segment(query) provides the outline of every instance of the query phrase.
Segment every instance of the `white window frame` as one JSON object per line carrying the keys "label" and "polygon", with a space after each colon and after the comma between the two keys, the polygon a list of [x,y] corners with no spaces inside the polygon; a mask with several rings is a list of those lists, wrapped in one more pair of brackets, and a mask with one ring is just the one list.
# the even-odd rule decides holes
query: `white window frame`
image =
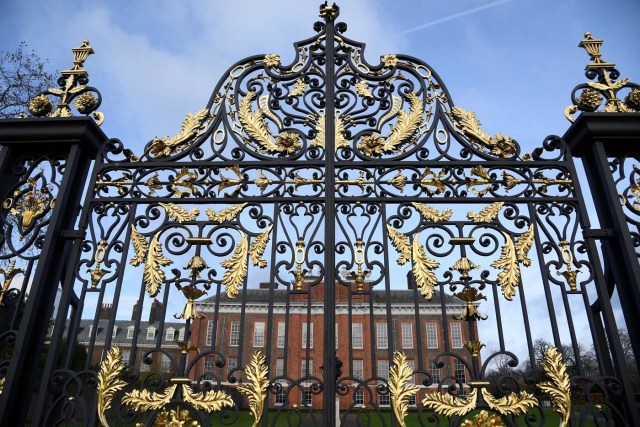
{"label": "white window frame", "polygon": [[175,338],[175,329],[171,328],[168,328],[165,333],[165,340],[169,341],[173,341]]}
{"label": "white window frame", "polygon": [[279,390],[281,391],[276,392],[275,401],[274,400],[274,405],[279,406],[286,404],[287,394],[288,393],[284,390]]}
{"label": "white window frame", "polygon": [[301,395],[301,401],[302,405],[309,407],[313,407],[313,394],[311,390],[302,390]]}
{"label": "white window frame", "polygon": [[353,370],[352,375],[355,379],[360,380],[364,380],[364,360],[360,359],[354,359],[353,362]]}
{"label": "white window frame", "polygon": [[237,368],[238,362],[236,357],[228,357],[227,360],[227,374],[231,373],[231,371]]}
{"label": "white window frame", "polygon": [[112,331],[112,338],[115,338],[117,334],[118,330],[118,327],[116,326],[115,325]]}
{"label": "white window frame", "polygon": [[438,336],[437,332],[438,330],[438,326],[436,322],[426,322],[427,345],[427,349],[438,349]]}
{"label": "white window frame", "polygon": [[376,343],[377,349],[388,349],[389,341],[387,326],[387,322],[376,322]]}
{"label": "white window frame", "polygon": [[155,339],[156,335],[156,328],[154,327],[148,327],[147,330],[146,339],[148,340]]}
{"label": "white window frame", "polygon": [[[302,359],[301,362],[301,377],[313,376],[314,375],[313,368],[314,368],[313,359]],[[311,381],[307,379],[303,382],[302,383],[303,386],[307,386],[311,385]],[[307,361],[309,369],[308,370],[306,369],[307,365]]]}
{"label": "white window frame", "polygon": [[431,362],[430,365],[430,371],[429,371],[431,375],[433,383],[436,384],[440,382],[441,380],[441,368],[437,367],[435,362]]}
{"label": "white window frame", "polygon": [[179,331],[179,335],[178,340],[180,341],[184,341],[185,329],[186,328],[180,328]]}
{"label": "white window frame", "polygon": [[229,342],[229,346],[232,347],[238,347],[240,342],[240,321],[231,321],[230,327]]}
{"label": "white window frame", "polygon": [[259,321],[261,322],[254,322],[253,341],[253,347],[256,347],[260,348],[264,347],[265,339],[265,322]]}
{"label": "white window frame", "polygon": [[389,360],[385,359],[381,359],[377,360],[377,376],[381,377],[387,380],[389,379],[389,371],[390,369]]}
{"label": "white window frame", "polygon": [[414,349],[413,334],[413,323],[401,323],[401,333],[402,349]]}
{"label": "white window frame", "polygon": [[284,376],[284,360],[283,358],[279,358],[277,359],[276,360],[275,371],[275,375],[276,377],[280,377]]}
{"label": "white window frame", "polygon": [[464,364],[460,360],[456,359],[454,359],[454,378],[461,381],[464,384],[466,384],[466,368]]}
{"label": "white window frame", "polygon": [[307,331],[309,331],[309,348],[313,348],[313,322],[308,323],[303,321],[302,326],[302,348],[305,349],[307,348]]}
{"label": "white window frame", "polygon": [[214,372],[215,364],[215,358],[213,357],[205,357],[204,359],[203,374],[205,375],[209,375],[213,373]]}
{"label": "white window frame", "polygon": [[212,346],[214,321],[210,320],[208,320],[206,333],[205,344],[207,346]]}
{"label": "white window frame", "polygon": [[352,348],[357,349],[364,349],[363,328],[363,324],[359,322],[353,322],[352,325]]}
{"label": "white window frame", "polygon": [[284,348],[285,346],[285,333],[286,327],[285,322],[278,322],[277,325],[277,340],[276,347],[279,348]]}
{"label": "white window frame", "polygon": [[462,331],[462,326],[461,324],[456,322],[457,323],[452,323],[450,324],[451,328],[451,344],[452,348],[457,348],[455,349],[463,348]]}
{"label": "white window frame", "polygon": [[339,329],[338,322],[336,322],[335,325],[335,347],[337,350],[339,342],[338,336],[338,333]]}
{"label": "white window frame", "polygon": [[364,404],[364,391],[362,390],[356,390],[354,394],[354,404],[363,406]]}
{"label": "white window frame", "polygon": [[379,405],[385,407],[390,406],[390,394],[387,394],[383,395],[379,395]]}
{"label": "white window frame", "polygon": [[134,332],[135,328],[132,326],[131,326],[127,328],[127,339],[132,339],[134,336]]}
{"label": "white window frame", "polygon": [[[407,365],[411,368],[412,372],[416,371],[415,370],[415,360],[411,359],[407,359],[406,361]],[[408,381],[409,384],[415,384],[415,373],[413,373],[411,376]]]}

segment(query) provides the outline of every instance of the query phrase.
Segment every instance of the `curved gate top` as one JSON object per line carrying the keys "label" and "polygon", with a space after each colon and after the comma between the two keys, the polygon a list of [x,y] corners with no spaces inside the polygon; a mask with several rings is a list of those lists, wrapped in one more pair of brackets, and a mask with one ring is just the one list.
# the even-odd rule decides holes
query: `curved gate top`
{"label": "curved gate top", "polygon": [[[523,153],[513,137],[487,134],[474,112],[455,105],[439,76],[424,61],[390,53],[371,63],[365,59],[365,45],[345,37],[346,24],[336,22],[340,8],[323,4],[313,37],[294,44],[296,57],[286,65],[277,54],[255,55],[233,65],[219,82],[205,108],[187,115],[176,136],[152,139],[139,154],[94,130],[92,143],[57,153],[17,153],[3,206],[2,260],[13,260],[5,272],[2,356],[3,378],[31,380],[28,386],[4,386],[10,392],[31,396],[29,415],[17,415],[34,425],[179,425],[349,426],[622,425],[636,412],[619,350],[619,337],[596,241],[589,224],[573,161],[562,138],[550,136],[532,153]],[[82,67],[91,47],[76,48],[76,67],[62,73],[61,88],[44,93],[30,108],[37,115],[51,115],[50,95],[64,97],[52,116],[69,116],[71,100],[81,114],[95,113],[101,101]],[[80,179],[63,178],[82,164],[82,148],[97,153],[77,224],[70,210],[81,196]],[[35,376],[14,353],[17,348],[47,349]],[[66,264],[41,274],[53,281],[40,293],[39,270],[55,261],[63,255]],[[51,118],[32,122],[89,126],[87,120]],[[44,323],[42,339],[24,330]],[[41,312],[40,324],[29,316]]]}

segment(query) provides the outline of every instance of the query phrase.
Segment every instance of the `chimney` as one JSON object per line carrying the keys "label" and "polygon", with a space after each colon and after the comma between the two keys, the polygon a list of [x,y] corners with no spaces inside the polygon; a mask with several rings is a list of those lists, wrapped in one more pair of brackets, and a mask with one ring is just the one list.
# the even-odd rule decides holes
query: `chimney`
{"label": "chimney", "polygon": [[100,319],[108,320],[110,317],[112,313],[113,305],[111,304],[107,303],[103,304],[100,311],[99,318]]}
{"label": "chimney", "polygon": [[153,323],[162,319],[160,317],[162,314],[163,305],[156,299],[155,298],[151,305],[149,317],[149,323]]}
{"label": "chimney", "polygon": [[131,321],[134,321],[138,319],[140,315],[140,309],[141,309],[139,300],[136,300],[138,301],[134,304],[132,312]]}
{"label": "chimney", "polygon": [[415,289],[415,280],[413,276],[412,272],[408,272],[407,275],[407,288],[410,290]]}

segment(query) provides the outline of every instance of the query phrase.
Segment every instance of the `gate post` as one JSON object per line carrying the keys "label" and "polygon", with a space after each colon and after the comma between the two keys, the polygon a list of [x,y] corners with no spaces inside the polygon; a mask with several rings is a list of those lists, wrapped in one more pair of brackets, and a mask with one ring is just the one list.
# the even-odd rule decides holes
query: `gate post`
{"label": "gate post", "polygon": [[32,397],[36,370],[43,348],[57,292],[66,264],[62,257],[70,242],[67,232],[73,229],[80,210],[81,199],[92,161],[96,159],[100,146],[108,139],[93,120],[87,117],[70,117],[50,119],[16,119],[0,121],[0,195],[4,201],[10,188],[21,180],[10,169],[25,155],[33,159],[42,156],[57,156],[64,159],[64,169],[44,240],[20,325],[16,333],[14,348],[6,373],[4,387],[0,396],[0,426],[24,425]]}

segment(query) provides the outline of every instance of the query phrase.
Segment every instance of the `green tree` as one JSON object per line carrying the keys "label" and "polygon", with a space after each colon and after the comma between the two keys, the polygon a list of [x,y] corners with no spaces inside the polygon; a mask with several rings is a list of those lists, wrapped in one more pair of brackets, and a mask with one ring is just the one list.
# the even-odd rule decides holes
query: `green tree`
{"label": "green tree", "polygon": [[22,41],[14,52],[0,51],[0,119],[14,118],[28,112],[27,103],[40,92],[55,85],[55,75],[46,70],[47,60],[43,60],[33,50],[29,50],[27,43]]}

